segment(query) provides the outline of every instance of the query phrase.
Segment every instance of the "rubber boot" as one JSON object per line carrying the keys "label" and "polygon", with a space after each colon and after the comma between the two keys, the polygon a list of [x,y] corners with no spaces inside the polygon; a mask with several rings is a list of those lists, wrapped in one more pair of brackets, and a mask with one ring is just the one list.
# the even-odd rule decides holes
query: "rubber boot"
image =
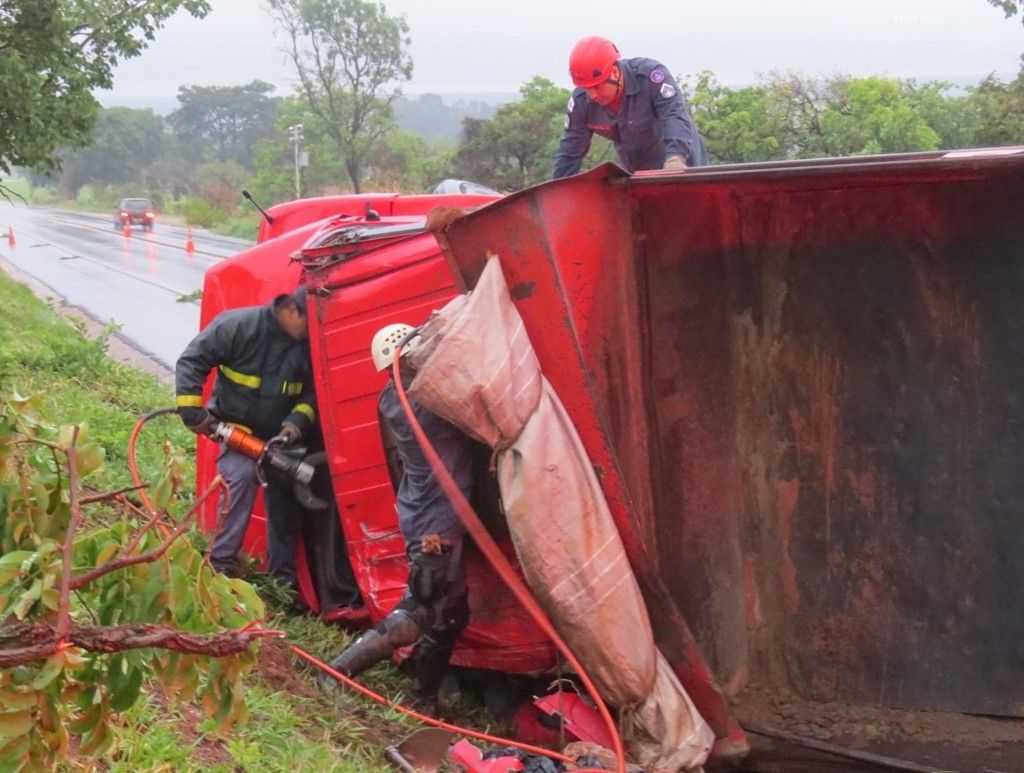
{"label": "rubber boot", "polygon": [[395,646],[388,635],[381,633],[376,629],[371,629],[363,634],[335,659],[330,662],[331,667],[347,676],[352,677],[356,676],[390,656],[394,652]]}

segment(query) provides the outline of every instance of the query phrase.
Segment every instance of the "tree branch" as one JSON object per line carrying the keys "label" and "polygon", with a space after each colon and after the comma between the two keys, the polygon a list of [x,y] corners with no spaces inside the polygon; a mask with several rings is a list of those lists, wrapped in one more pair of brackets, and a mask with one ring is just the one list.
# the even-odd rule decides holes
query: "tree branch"
{"label": "tree branch", "polygon": [[47,659],[69,645],[94,653],[112,653],[135,649],[157,647],[181,653],[224,657],[244,652],[254,640],[266,638],[284,638],[285,632],[254,625],[213,634],[193,634],[162,626],[138,624],[115,626],[73,626],[60,635],[54,626],[25,623],[0,627],[0,643],[20,643],[24,646],[0,649],[0,668],[7,668]]}
{"label": "tree branch", "polygon": [[[132,541],[117,559],[79,575],[69,580],[70,589],[77,590],[105,575],[132,565],[151,562],[161,557],[188,528],[191,520],[208,497],[216,490],[225,485],[219,474],[183,518],[175,530],[170,533],[161,545],[145,553],[133,556],[129,554],[138,546],[144,533],[161,517],[162,513],[155,513],[143,528],[135,536]],[[62,603],[64,578],[62,576]]]}
{"label": "tree branch", "polygon": [[147,483],[125,487],[120,489],[82,498],[80,501],[81,504],[89,504],[100,501],[108,501],[112,499],[118,499],[120,495],[128,492],[146,488],[150,485]]}
{"label": "tree branch", "polygon": [[73,429],[70,446],[66,452],[68,464],[68,480],[71,516],[62,548],[62,567],[56,628],[56,633],[61,639],[66,634],[70,626],[69,604],[73,558],[74,538],[82,519],[82,512],[78,497],[77,485],[78,479],[76,445],[80,427],[76,424]]}

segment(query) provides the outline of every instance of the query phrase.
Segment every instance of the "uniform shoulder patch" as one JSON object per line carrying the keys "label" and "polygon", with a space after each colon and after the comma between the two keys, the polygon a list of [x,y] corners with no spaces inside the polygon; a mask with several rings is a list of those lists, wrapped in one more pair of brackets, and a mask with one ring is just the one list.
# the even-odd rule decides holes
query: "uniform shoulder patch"
{"label": "uniform shoulder patch", "polygon": [[575,104],[573,96],[570,96],[567,103],[567,112],[572,113]]}
{"label": "uniform shoulder patch", "polygon": [[652,83],[656,85],[663,83],[666,78],[666,71],[660,66],[650,72],[649,78]]}
{"label": "uniform shoulder patch", "polygon": [[677,92],[675,88],[669,83],[663,83],[660,89],[660,95],[665,99],[670,99],[674,97]]}

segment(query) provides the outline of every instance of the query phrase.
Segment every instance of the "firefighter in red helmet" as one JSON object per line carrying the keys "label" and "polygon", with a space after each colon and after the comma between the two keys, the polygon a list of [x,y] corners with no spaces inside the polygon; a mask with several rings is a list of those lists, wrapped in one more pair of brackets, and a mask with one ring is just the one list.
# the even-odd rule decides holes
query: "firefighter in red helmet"
{"label": "firefighter in red helmet", "polygon": [[614,42],[599,36],[586,36],[577,43],[570,54],[569,69],[575,88],[568,102],[565,126],[555,158],[552,177],[559,178],[577,173],[590,146],[592,135],[596,133],[612,141],[617,151],[620,164],[628,171],[659,169],[682,169],[705,164],[707,160],[705,149],[677,83],[665,66],[653,59],[641,58],[622,58]]}

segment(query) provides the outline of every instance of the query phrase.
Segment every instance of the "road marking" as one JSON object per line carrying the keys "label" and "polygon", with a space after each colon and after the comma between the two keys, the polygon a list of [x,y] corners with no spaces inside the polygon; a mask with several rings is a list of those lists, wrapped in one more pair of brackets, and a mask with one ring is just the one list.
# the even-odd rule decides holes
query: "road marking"
{"label": "road marking", "polygon": [[[79,255],[67,246],[51,240],[44,242],[38,246],[49,245],[68,254],[57,258],[58,260],[79,259],[97,266],[105,270],[120,274],[134,280],[167,292],[179,298],[199,292],[201,301],[201,290],[185,292],[144,278],[134,273],[121,269],[102,261]],[[30,272],[25,266],[18,266],[23,270]]]}
{"label": "road marking", "polygon": [[[111,235],[116,234],[111,229],[107,228],[65,219],[59,216],[53,217],[58,223],[72,227],[96,231]],[[188,254],[184,249],[176,244],[159,241],[155,238],[142,239],[140,243],[158,245],[180,250]],[[223,260],[231,256],[195,249],[192,254],[198,255],[202,255],[219,260]],[[116,235],[121,235],[119,231]],[[133,236],[126,238],[136,238]]]}

